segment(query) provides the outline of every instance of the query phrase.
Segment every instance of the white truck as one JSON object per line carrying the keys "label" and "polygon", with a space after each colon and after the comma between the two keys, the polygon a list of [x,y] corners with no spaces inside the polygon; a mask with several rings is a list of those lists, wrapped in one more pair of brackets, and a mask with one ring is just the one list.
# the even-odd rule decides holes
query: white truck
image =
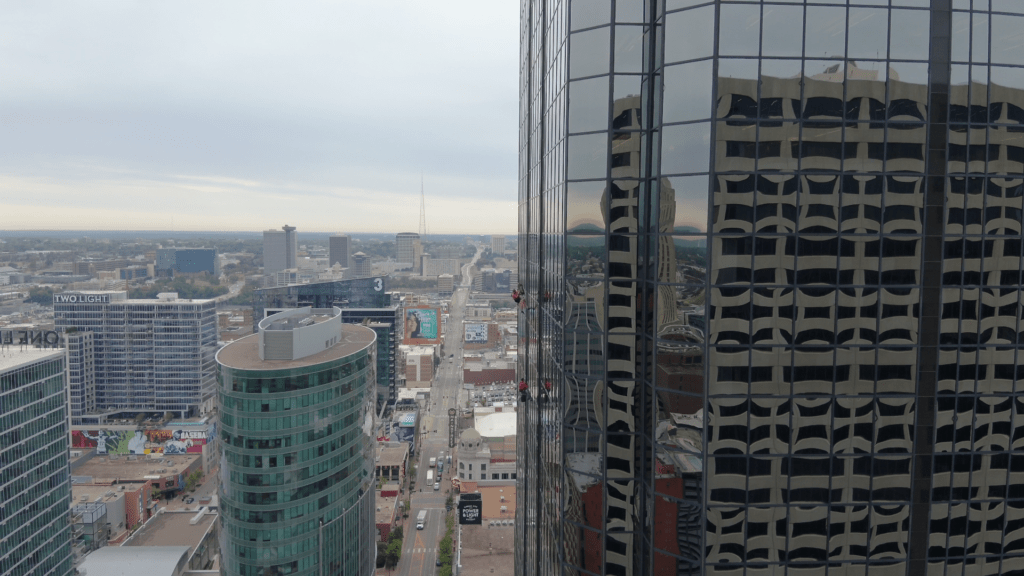
{"label": "white truck", "polygon": [[418,514],[416,520],[416,526],[417,530],[422,530],[424,529],[427,512],[426,510],[421,510]]}
{"label": "white truck", "polygon": [[429,466],[430,468],[434,468],[436,465],[436,457],[431,457],[429,460]]}
{"label": "white truck", "polygon": [[434,483],[434,471],[432,470],[428,470],[427,473],[426,479],[426,483],[429,485]]}

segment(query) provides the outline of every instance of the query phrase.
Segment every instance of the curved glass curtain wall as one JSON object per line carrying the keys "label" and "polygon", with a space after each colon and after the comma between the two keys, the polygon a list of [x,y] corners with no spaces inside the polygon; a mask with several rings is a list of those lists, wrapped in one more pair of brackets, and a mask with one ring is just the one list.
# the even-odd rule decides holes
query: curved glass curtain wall
{"label": "curved glass curtain wall", "polygon": [[1024,215],[1024,54],[1017,39],[1024,28],[1024,3],[1014,0],[522,0],[520,75],[520,274],[527,294],[520,320],[520,371],[535,391],[545,378],[556,384],[550,404],[528,403],[520,411],[517,574],[817,574],[928,575],[1024,573],[1024,483],[1022,374],[1022,222]]}
{"label": "curved glass curtain wall", "polygon": [[375,401],[374,365],[371,350],[364,350],[350,356],[312,366],[280,370],[244,370],[220,366],[221,432],[221,470],[220,493],[222,526],[221,543],[224,573],[242,576],[262,576],[272,573],[317,576],[322,561],[326,574],[372,574],[374,547],[373,437],[364,431],[366,419],[372,417]]}

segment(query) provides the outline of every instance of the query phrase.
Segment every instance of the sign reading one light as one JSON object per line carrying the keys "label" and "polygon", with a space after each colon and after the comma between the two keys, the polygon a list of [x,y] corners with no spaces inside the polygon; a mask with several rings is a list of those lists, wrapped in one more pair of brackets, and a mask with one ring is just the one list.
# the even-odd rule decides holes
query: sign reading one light
{"label": "sign reading one light", "polygon": [[4,330],[0,332],[0,345],[36,345],[50,347],[59,347],[62,343],[62,339],[60,333],[53,331],[19,330]]}

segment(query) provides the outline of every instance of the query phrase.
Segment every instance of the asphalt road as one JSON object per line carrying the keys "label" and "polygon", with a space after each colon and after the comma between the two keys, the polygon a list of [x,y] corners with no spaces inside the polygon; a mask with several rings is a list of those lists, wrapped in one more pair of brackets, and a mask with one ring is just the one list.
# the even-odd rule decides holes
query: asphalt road
{"label": "asphalt road", "polygon": [[[445,353],[434,379],[429,402],[422,414],[418,454],[416,486],[411,498],[410,523],[403,542],[404,549],[395,573],[399,576],[426,576],[436,574],[437,544],[444,534],[445,501],[451,489],[451,466],[446,462],[438,491],[426,483],[427,471],[432,470],[437,477],[437,469],[429,467],[429,459],[444,452],[447,457],[454,450],[449,445],[449,424],[448,409],[453,408],[461,412],[468,396],[462,389],[463,319],[471,280],[467,270],[480,258],[480,248],[471,263],[464,266],[463,283],[455,289],[450,305],[445,342]],[[415,530],[415,519],[419,511],[424,509],[428,511],[424,530]]]}

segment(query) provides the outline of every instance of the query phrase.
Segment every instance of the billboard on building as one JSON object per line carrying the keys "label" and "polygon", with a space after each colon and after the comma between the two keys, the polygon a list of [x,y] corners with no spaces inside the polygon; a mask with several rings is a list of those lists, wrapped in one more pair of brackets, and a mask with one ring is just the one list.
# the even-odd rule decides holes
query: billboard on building
{"label": "billboard on building", "polygon": [[482,524],[482,502],[478,501],[471,501],[461,500],[458,505],[460,524]]}
{"label": "billboard on building", "polygon": [[487,342],[488,325],[483,323],[473,323],[469,324],[465,324],[465,343],[480,343]]}
{"label": "billboard on building", "polygon": [[170,454],[202,453],[203,446],[212,441],[215,433],[215,426],[211,425],[196,429],[116,430],[103,429],[95,430],[72,430],[72,448],[96,448],[98,454],[126,454],[141,455],[155,453]]}
{"label": "billboard on building", "polygon": [[423,306],[407,308],[405,312],[405,344],[439,344],[439,311],[436,307]]}

